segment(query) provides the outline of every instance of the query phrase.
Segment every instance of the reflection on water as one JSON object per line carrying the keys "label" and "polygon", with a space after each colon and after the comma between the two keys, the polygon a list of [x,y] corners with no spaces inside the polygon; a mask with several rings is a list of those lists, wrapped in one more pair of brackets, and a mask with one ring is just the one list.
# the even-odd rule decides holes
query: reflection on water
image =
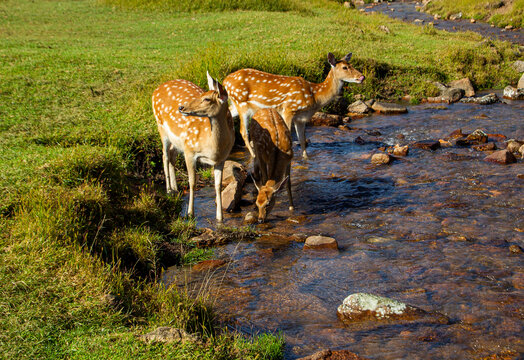
{"label": "reflection on water", "polygon": [[[509,244],[524,246],[524,181],[516,176],[524,172],[523,161],[510,165],[491,164],[482,160],[487,154],[467,148],[443,148],[433,152],[411,148],[409,155],[387,166],[372,166],[369,155],[379,147],[430,139],[437,140],[460,128],[466,134],[480,128],[489,134],[502,134],[510,138],[524,139],[524,102],[486,106],[455,104],[441,110],[429,105],[413,106],[407,115],[366,117],[352,122],[350,132],[333,128],[308,128],[310,161],[305,162],[296,157],[292,164],[292,182],[297,211],[289,213],[285,194],[280,194],[268,226],[259,228],[264,235],[256,241],[229,244],[216,250],[216,256],[230,261],[228,266],[213,273],[198,274],[186,269],[169,269],[163,280],[199,289],[204,280],[217,309],[233,326],[247,333],[282,330],[286,337],[286,359],[293,359],[326,348],[351,350],[363,356],[379,359],[478,359],[497,354],[502,358],[514,359],[524,352],[523,331],[524,278],[523,255],[510,253]],[[451,325],[430,325],[426,324],[361,326],[348,329],[337,319],[336,308],[346,296],[356,292],[368,292],[394,298],[425,309],[442,312],[452,319]],[[303,251],[299,234],[332,236],[338,240],[340,253]],[[210,188],[200,190],[196,197],[196,211],[200,226],[208,226],[214,217],[214,191]],[[242,217],[230,215],[226,219],[226,225],[240,225]],[[492,137],[499,148],[505,146],[499,137]],[[354,142],[358,136],[367,141],[362,146]],[[253,208],[244,207],[242,215]]]}

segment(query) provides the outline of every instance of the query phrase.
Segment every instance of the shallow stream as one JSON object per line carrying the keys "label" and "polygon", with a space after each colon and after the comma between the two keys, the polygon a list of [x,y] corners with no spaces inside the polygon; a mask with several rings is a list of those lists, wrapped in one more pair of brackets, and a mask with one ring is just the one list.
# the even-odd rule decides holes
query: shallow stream
{"label": "shallow stream", "polygon": [[[283,331],[286,340],[285,359],[294,359],[326,348],[347,349],[371,359],[478,359],[497,354],[498,358],[517,359],[524,354],[524,254],[511,254],[508,245],[517,244],[524,248],[524,179],[517,176],[524,173],[523,159],[512,165],[501,165],[483,161],[487,154],[469,148],[451,147],[431,151],[411,148],[408,156],[382,166],[371,165],[370,157],[379,147],[445,138],[457,128],[468,134],[481,128],[499,148],[504,148],[504,137],[524,140],[524,101],[486,106],[467,104],[440,105],[428,104],[410,107],[408,114],[392,116],[374,115],[351,121],[349,130],[327,127],[311,127],[307,129],[309,161],[299,160],[297,144],[291,174],[296,210],[290,215],[285,192],[280,193],[268,223],[257,226],[263,236],[254,241],[232,243],[216,249],[216,257],[227,260],[229,265],[212,271],[196,272],[189,269],[169,269],[162,280],[198,291],[204,288],[221,314],[234,327],[246,333]],[[348,294],[366,292],[389,297],[429,310],[444,313],[453,321],[448,325],[376,323],[347,327],[337,319],[336,310]],[[214,223],[214,190],[210,187],[197,191],[195,208],[199,227]],[[329,235],[338,241],[339,252],[303,251],[303,235]],[[242,208],[242,213],[225,215],[226,226],[241,226],[243,216],[254,209],[252,205]],[[360,136],[364,141],[363,145],[354,141]]]}

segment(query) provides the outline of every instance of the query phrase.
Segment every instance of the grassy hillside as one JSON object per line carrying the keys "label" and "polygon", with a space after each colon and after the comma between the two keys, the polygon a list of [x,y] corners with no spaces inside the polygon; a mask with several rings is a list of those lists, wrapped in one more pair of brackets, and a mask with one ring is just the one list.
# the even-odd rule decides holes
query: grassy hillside
{"label": "grassy hillside", "polygon": [[[329,1],[297,2],[252,2],[254,7],[210,8],[196,12],[180,12],[157,1],[143,3],[104,3],[87,0],[69,1],[2,0],[0,4],[0,190],[2,201],[0,207],[0,353],[7,358],[243,358],[279,358],[282,339],[268,335],[250,341],[216,330],[212,311],[203,299],[188,299],[183,293],[164,289],[155,283],[165,266],[186,263],[210,254],[193,249],[186,239],[197,230],[192,223],[179,218],[182,197],[167,198],[163,192],[160,144],[151,111],[150,96],[155,87],[171,78],[184,78],[205,86],[205,69],[221,80],[233,70],[247,66],[282,74],[301,75],[314,82],[323,79],[328,50],[340,56],[353,51],[355,66],[368,77],[363,85],[349,85],[345,96],[351,99],[354,94],[391,99],[410,94],[419,99],[435,91],[428,81],[444,81],[469,76],[478,88],[504,85],[518,75],[508,66],[520,54],[508,44],[481,41],[477,35],[449,34],[393,21],[379,15],[365,16]],[[203,334],[204,345],[178,346],[144,345],[134,336],[161,325],[179,326]],[[377,28],[387,22],[392,34],[386,34]],[[263,3],[284,7],[256,7]]]}
{"label": "grassy hillside", "polygon": [[455,1],[453,0],[433,0],[425,7],[429,12],[439,14],[445,17],[462,12],[464,18],[472,18],[477,20],[481,20],[489,22],[497,26],[502,27],[509,25],[520,28],[524,27],[524,0],[488,0],[484,1],[470,0]]}

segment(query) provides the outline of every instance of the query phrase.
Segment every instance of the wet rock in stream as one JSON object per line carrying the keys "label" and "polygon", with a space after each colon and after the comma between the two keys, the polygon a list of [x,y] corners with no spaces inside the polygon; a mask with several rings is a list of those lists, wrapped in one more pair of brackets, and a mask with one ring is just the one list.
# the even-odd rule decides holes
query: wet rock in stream
{"label": "wet rock in stream", "polygon": [[354,114],[358,115],[367,114],[371,112],[372,110],[367,104],[360,100],[357,100],[348,106],[347,111],[349,115],[353,115]]}
{"label": "wet rock in stream", "polygon": [[377,165],[383,165],[390,164],[393,160],[394,158],[388,154],[384,153],[376,153],[378,154],[373,154],[371,158],[371,163]]}
{"label": "wet rock in stream", "polygon": [[396,104],[392,103],[378,102],[374,102],[371,107],[374,111],[378,113],[387,115],[390,114],[399,114],[406,113],[408,112],[407,108],[401,105]]}
{"label": "wet rock in stream", "polygon": [[422,140],[424,141],[419,141],[412,144],[411,146],[414,148],[416,148],[426,150],[432,150],[432,151],[436,150],[440,148],[440,143],[439,141],[429,140]]}
{"label": "wet rock in stream", "polygon": [[308,124],[311,126],[327,126],[336,127],[343,124],[343,117],[339,115],[329,114],[321,112],[316,112],[313,116]]}
{"label": "wet rock in stream", "polygon": [[486,95],[478,97],[466,97],[461,99],[460,102],[465,103],[472,103],[482,105],[488,105],[500,102],[500,100],[496,94],[492,93]]}
{"label": "wet rock in stream", "polygon": [[498,150],[500,151],[496,151],[490,155],[489,155],[484,159],[487,161],[502,164],[509,164],[517,162],[515,157],[510,151],[506,150]]}
{"label": "wet rock in stream", "polygon": [[519,150],[524,144],[523,142],[512,139],[507,141],[506,150],[507,150],[512,153],[516,153],[520,151]]}
{"label": "wet rock in stream", "polygon": [[511,86],[506,86],[508,87],[504,88],[503,97],[507,99],[514,100],[523,100],[524,98],[524,88],[515,88]]}
{"label": "wet rock in stream", "polygon": [[424,310],[401,302],[396,300],[372,294],[364,293],[355,293],[345,298],[342,305],[338,306],[337,313],[338,317],[346,324],[365,321],[391,321],[408,322],[421,320],[432,323],[446,324],[450,320],[445,316],[438,313],[428,312]]}
{"label": "wet rock in stream", "polygon": [[304,246],[304,250],[311,249],[320,250],[325,249],[334,250],[338,250],[338,245],[337,241],[333,238],[324,236],[311,236],[306,239]]}

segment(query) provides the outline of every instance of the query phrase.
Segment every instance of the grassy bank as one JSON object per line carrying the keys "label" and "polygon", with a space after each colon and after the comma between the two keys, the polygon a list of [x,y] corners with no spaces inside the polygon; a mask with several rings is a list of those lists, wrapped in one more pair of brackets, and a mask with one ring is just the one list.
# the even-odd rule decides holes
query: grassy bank
{"label": "grassy bank", "polygon": [[463,18],[473,19],[485,21],[500,27],[504,27],[508,25],[520,28],[524,27],[524,0],[508,0],[504,1],[498,0],[488,0],[484,1],[470,0],[457,1],[451,0],[432,0],[426,7],[426,11],[446,17],[462,12]]}
{"label": "grassy bank", "polygon": [[[304,76],[313,82],[323,79],[328,50],[340,56],[353,50],[355,66],[367,76],[365,84],[347,86],[346,98],[361,92],[366,97],[394,99],[408,93],[419,99],[436,91],[428,81],[446,81],[469,76],[478,88],[505,85],[517,76],[509,65],[519,55],[516,49],[504,43],[481,43],[477,35],[450,34],[391,21],[379,15],[365,16],[332,2],[273,2],[282,8],[257,8],[262,2],[253,1],[253,8],[203,8],[198,12],[181,12],[158,1],[140,2],[51,1],[5,0],[0,2],[0,187],[2,202],[0,206],[0,353],[7,358],[201,358],[278,359],[283,341],[279,337],[263,336],[248,341],[236,335],[221,332],[205,299],[188,299],[184,293],[155,284],[165,266],[187,263],[211,254],[194,249],[186,241],[189,234],[197,231],[192,223],[179,219],[182,197],[167,198],[163,191],[160,144],[150,109],[150,95],[157,85],[171,78],[185,78],[205,86],[205,69],[220,79],[236,69],[249,66],[276,73]],[[146,345],[134,336],[161,325],[178,326],[203,335],[203,343],[183,346]],[[387,20],[391,35],[377,28]]]}

